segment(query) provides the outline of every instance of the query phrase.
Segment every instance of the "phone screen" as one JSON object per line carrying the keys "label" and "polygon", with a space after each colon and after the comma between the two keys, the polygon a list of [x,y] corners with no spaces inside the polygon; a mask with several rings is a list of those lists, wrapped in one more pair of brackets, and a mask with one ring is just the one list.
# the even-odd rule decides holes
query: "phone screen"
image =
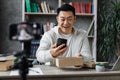
{"label": "phone screen", "polygon": [[65,46],[63,48],[67,46],[67,39],[62,38],[58,38],[57,41],[57,46],[60,46],[61,44],[65,44]]}

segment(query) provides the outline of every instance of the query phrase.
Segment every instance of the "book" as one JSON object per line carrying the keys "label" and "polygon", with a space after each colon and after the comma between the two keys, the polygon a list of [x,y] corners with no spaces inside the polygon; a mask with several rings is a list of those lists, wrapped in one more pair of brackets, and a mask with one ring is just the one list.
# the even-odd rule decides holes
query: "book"
{"label": "book", "polygon": [[41,7],[38,3],[37,5],[38,11],[39,12],[41,13],[42,12]]}
{"label": "book", "polygon": [[48,13],[52,12],[51,11],[50,6],[47,2],[47,5]]}
{"label": "book", "polygon": [[49,13],[48,12],[47,2],[45,1],[43,1],[45,10],[45,13]]}
{"label": "book", "polygon": [[30,0],[25,0],[25,2],[26,12],[31,12],[31,4]]}
{"label": "book", "polygon": [[31,53],[30,58],[31,58],[35,59],[36,57],[36,52],[39,46],[40,40],[32,40],[31,43]]}
{"label": "book", "polygon": [[31,6],[31,12],[38,12],[38,10],[37,3],[33,3],[32,1]]}
{"label": "book", "polygon": [[80,6],[81,10],[81,13],[85,13],[85,2],[81,2],[81,8]]}
{"label": "book", "polygon": [[45,12],[44,1],[43,3],[43,0],[40,4],[41,9],[44,14]]}
{"label": "book", "polygon": [[85,13],[91,13],[92,11],[92,6],[91,2],[86,2],[85,5]]}
{"label": "book", "polygon": [[70,2],[69,4],[73,6],[75,9],[76,14],[77,13],[81,13],[81,7],[80,9],[81,5],[80,7],[80,2]]}

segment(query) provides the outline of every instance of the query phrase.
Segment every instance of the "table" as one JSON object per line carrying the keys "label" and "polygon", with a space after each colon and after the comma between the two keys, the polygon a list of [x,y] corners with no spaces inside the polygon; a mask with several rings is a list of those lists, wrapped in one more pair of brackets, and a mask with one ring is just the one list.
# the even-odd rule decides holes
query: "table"
{"label": "table", "polygon": [[[27,76],[27,80],[120,80],[120,71],[110,71],[100,72],[96,72],[95,69],[88,69],[72,68],[73,69],[67,68],[63,68],[63,69],[55,67],[56,66],[41,65],[37,66],[39,65],[33,67],[37,67],[41,68],[41,69],[43,73],[44,74],[38,75],[29,75]],[[10,71],[5,71],[7,72],[0,72],[0,80],[20,80],[20,77],[18,76],[12,76],[8,75],[10,74]]]}

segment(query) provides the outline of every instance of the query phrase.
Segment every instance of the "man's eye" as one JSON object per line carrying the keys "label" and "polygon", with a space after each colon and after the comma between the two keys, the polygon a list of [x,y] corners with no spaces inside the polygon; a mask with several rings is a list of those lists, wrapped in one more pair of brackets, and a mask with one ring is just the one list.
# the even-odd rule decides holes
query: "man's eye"
{"label": "man's eye", "polygon": [[68,21],[71,21],[73,19],[68,19]]}
{"label": "man's eye", "polygon": [[61,19],[61,21],[65,21],[65,19]]}

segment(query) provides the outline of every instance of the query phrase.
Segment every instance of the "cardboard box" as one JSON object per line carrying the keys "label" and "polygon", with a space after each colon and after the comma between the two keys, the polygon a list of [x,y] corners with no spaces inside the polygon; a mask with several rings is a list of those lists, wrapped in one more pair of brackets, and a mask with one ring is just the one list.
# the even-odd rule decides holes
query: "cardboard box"
{"label": "cardboard box", "polygon": [[95,68],[95,64],[96,66],[95,62],[85,62],[84,65],[84,67],[91,68]]}
{"label": "cardboard box", "polygon": [[6,71],[10,69],[14,64],[14,60],[15,58],[12,54],[11,56],[1,57],[0,58],[0,71]]}
{"label": "cardboard box", "polygon": [[6,71],[10,69],[11,69],[12,65],[13,67],[14,61],[12,60],[9,60],[5,61],[0,61],[0,71]]}
{"label": "cardboard box", "polygon": [[83,66],[83,59],[82,58],[72,57],[67,57],[65,58],[56,58],[56,66],[59,67],[73,66]]}

